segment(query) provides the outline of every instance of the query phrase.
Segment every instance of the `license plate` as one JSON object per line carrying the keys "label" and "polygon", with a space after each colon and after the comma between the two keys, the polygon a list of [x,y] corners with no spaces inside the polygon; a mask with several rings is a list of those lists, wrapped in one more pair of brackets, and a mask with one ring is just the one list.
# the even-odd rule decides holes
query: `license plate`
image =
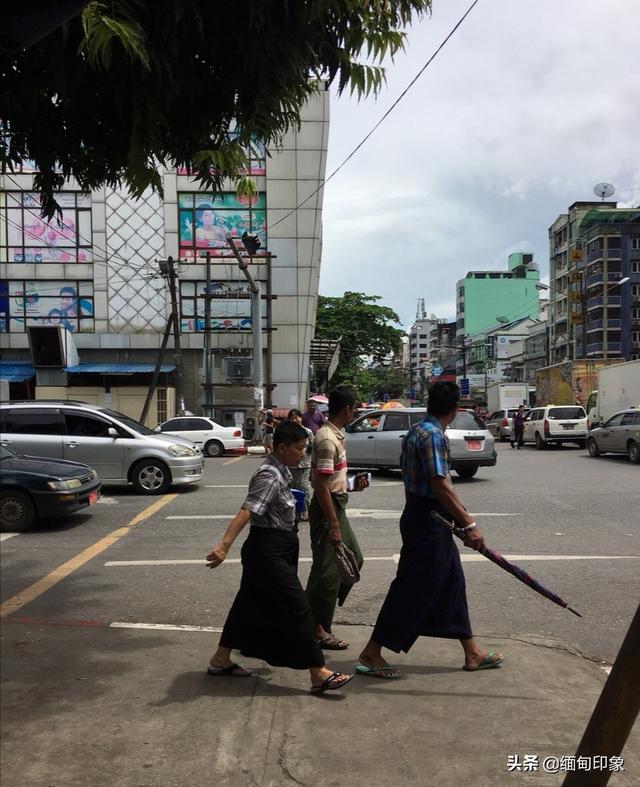
{"label": "license plate", "polygon": [[94,492],[90,493],[88,498],[89,504],[90,505],[97,503],[99,496],[98,492]]}
{"label": "license plate", "polygon": [[562,425],[565,430],[573,429],[575,428],[575,424],[564,424]]}
{"label": "license plate", "polygon": [[477,451],[482,450],[482,442],[479,440],[467,440],[466,443],[467,450],[473,451]]}

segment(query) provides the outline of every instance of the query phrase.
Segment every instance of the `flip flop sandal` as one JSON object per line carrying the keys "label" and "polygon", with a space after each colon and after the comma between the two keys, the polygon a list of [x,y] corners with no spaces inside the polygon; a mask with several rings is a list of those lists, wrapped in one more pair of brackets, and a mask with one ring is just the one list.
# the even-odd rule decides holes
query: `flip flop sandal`
{"label": "flip flop sandal", "polygon": [[322,649],[327,650],[346,650],[349,646],[349,644],[336,638],[336,637],[332,635],[328,635],[328,636],[318,641],[318,643]]}
{"label": "flip flop sandal", "polygon": [[310,690],[312,694],[320,694],[329,691],[340,689],[353,679],[353,675],[348,676],[343,680],[336,681],[336,679],[343,677],[344,673],[334,672],[329,676],[318,686],[312,686]]}
{"label": "flip flop sandal", "polygon": [[234,663],[225,667],[216,667],[209,665],[207,669],[207,673],[212,676],[221,676],[244,677],[251,677],[255,675],[252,671],[244,669],[239,665]]}
{"label": "flip flop sandal", "polygon": [[[504,658],[501,654],[496,654],[492,651],[488,653],[488,654],[478,666],[474,668],[463,667],[463,670],[468,671],[475,671],[479,670],[496,668],[501,664]],[[497,655],[496,659],[492,658]]]}
{"label": "flip flop sandal", "polygon": [[355,669],[358,674],[365,675],[385,680],[396,680],[401,678],[401,674],[388,674],[390,670],[397,669],[393,666],[389,665],[378,667],[369,667],[366,665],[360,663],[356,665]]}

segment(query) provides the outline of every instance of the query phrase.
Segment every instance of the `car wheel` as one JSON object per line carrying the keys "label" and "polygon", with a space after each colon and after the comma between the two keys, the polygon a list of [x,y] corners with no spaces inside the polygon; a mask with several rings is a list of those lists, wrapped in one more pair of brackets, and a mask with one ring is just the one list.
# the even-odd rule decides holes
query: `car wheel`
{"label": "car wheel", "polygon": [[474,466],[470,467],[456,467],[455,470],[457,474],[460,478],[466,479],[471,478],[476,475],[478,470],[478,466]]}
{"label": "car wheel", "polygon": [[8,490],[0,493],[0,530],[11,532],[13,531],[18,532],[29,529],[35,521],[36,517],[35,507],[29,496],[24,493],[17,490]]}
{"label": "car wheel", "polygon": [[139,494],[151,495],[164,493],[169,487],[171,482],[171,476],[168,468],[163,462],[153,459],[148,460],[142,460],[134,465],[131,472],[131,481],[134,488]]}
{"label": "car wheel", "polygon": [[500,429],[498,427],[496,434],[496,438],[498,441],[499,442],[504,442],[505,438],[504,438]]}
{"label": "car wheel", "polygon": [[629,440],[627,447],[627,453],[629,460],[633,463],[640,463],[640,446],[634,440]]}
{"label": "car wheel", "polygon": [[536,449],[540,450],[544,450],[546,447],[546,445],[542,439],[539,433],[536,432],[535,437],[535,443]]}
{"label": "car wheel", "polygon": [[600,449],[599,449],[595,439],[592,437],[587,440],[587,446],[590,457],[600,457],[601,453]]}
{"label": "car wheel", "polygon": [[210,440],[212,441],[207,442],[204,448],[204,454],[209,457],[219,457],[223,455],[224,451],[224,446],[220,442],[215,440]]}

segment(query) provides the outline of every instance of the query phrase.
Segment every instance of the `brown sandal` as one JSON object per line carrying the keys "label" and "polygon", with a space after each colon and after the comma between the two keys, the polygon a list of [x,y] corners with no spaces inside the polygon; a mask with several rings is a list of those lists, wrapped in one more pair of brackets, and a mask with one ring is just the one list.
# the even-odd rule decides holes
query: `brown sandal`
{"label": "brown sandal", "polygon": [[318,641],[318,643],[322,649],[327,650],[345,650],[349,647],[349,643],[342,640],[337,639],[333,634],[329,634],[329,635]]}

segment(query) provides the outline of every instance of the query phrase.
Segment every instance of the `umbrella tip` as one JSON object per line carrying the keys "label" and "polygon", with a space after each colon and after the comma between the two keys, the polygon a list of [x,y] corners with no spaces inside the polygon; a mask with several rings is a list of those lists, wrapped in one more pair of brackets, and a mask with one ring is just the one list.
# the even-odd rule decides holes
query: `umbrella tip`
{"label": "umbrella tip", "polygon": [[578,612],[569,606],[567,606],[567,609],[575,615],[582,618],[582,615]]}

